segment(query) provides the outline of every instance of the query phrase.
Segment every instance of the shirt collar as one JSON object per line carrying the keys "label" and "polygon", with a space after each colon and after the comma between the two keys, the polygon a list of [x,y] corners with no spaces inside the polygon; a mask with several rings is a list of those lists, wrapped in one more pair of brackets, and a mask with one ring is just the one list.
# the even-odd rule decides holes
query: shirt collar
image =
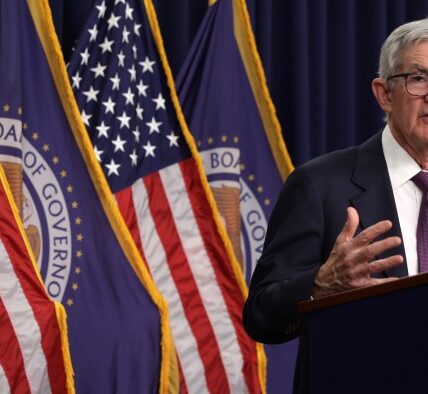
{"label": "shirt collar", "polygon": [[387,124],[382,133],[382,146],[393,191],[408,181],[414,176],[422,170],[417,163],[398,143],[393,136],[388,125]]}

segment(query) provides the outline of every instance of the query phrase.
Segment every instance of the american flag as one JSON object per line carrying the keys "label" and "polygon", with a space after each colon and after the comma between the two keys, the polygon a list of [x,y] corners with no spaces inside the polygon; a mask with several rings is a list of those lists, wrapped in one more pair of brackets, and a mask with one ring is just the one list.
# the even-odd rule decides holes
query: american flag
{"label": "american flag", "polygon": [[157,26],[151,1],[105,0],[96,2],[67,68],[83,120],[90,135],[96,157],[100,163],[126,223],[159,289],[168,301],[172,331],[180,365],[182,392],[200,393],[204,392],[239,393],[263,391],[260,384],[256,345],[245,334],[241,322],[243,295],[231,263],[229,254],[213,217],[213,208],[210,204],[195,160],[191,153],[180,126],[172,102],[164,67],[153,39],[151,27]]}

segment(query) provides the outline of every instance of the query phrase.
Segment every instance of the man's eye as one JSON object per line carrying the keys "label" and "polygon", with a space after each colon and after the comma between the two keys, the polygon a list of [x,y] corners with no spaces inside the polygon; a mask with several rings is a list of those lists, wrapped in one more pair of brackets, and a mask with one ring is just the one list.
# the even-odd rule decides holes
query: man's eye
{"label": "man's eye", "polygon": [[428,76],[426,75],[421,74],[417,74],[415,75],[411,75],[410,77],[410,81],[414,83],[426,83],[428,80]]}

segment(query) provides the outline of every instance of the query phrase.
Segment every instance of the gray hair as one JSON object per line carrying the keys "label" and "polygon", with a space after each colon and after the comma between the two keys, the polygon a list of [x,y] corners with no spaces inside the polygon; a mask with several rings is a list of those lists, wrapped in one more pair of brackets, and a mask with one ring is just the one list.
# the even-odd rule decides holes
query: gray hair
{"label": "gray hair", "polygon": [[378,73],[380,77],[385,79],[393,74],[396,70],[401,60],[402,53],[417,43],[424,41],[428,41],[428,18],[410,22],[400,26],[392,32],[384,43],[381,49]]}

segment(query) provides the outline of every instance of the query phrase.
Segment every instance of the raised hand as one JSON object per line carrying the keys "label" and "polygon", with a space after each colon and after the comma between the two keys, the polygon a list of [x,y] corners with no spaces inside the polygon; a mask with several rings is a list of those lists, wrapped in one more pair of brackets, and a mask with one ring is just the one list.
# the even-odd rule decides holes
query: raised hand
{"label": "raised hand", "polygon": [[359,222],[359,217],[357,211],[351,207],[347,209],[347,220],[341,232],[337,238],[334,246],[327,261],[322,265],[315,278],[315,284],[312,295],[315,298],[343,291],[377,284],[398,279],[396,278],[384,278],[380,279],[371,277],[372,273],[380,272],[402,263],[404,258],[400,255],[395,255],[384,259],[374,260],[377,255],[387,250],[398,246],[401,242],[400,237],[389,237],[379,241],[373,241],[381,235],[388,231],[392,227],[392,223],[387,220],[378,222],[364,230],[356,236],[354,236]]}

